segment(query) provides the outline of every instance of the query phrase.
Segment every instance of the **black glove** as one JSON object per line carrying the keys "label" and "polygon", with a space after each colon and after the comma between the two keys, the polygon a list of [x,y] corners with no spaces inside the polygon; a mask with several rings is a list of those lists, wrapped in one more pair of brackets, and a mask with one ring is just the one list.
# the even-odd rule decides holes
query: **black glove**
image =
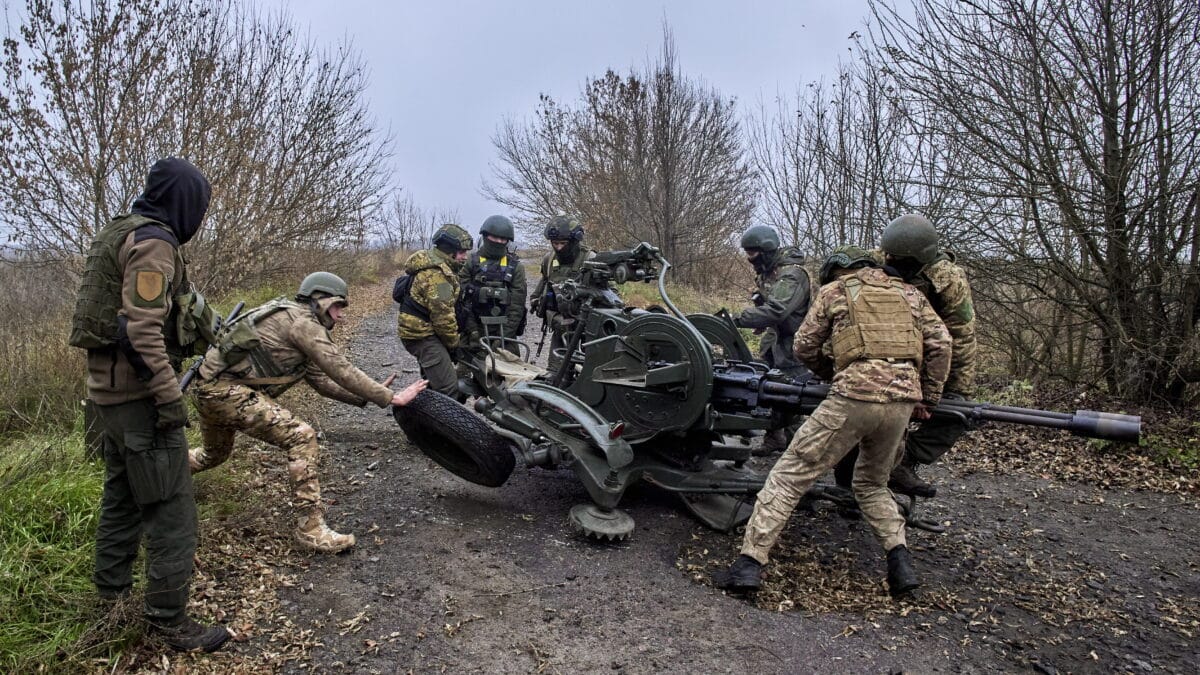
{"label": "black glove", "polygon": [[157,416],[155,428],[160,431],[173,431],[184,427],[188,425],[188,411],[182,399],[180,399],[172,402],[156,406]]}

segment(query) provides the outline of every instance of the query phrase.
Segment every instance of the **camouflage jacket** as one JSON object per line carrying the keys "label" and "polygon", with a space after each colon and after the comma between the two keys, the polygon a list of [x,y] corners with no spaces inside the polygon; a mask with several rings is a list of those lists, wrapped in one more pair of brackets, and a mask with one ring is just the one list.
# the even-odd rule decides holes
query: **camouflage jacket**
{"label": "camouflage jacket", "polygon": [[460,294],[459,279],[451,264],[450,256],[435,248],[413,253],[405,263],[405,272],[413,276],[410,297],[429,312],[429,321],[403,311],[398,314],[398,332],[401,339],[415,340],[436,335],[449,350],[458,346],[459,328],[455,315],[455,306]]}
{"label": "camouflage jacket", "polygon": [[[829,355],[822,352],[822,345],[839,331],[849,327],[849,311],[846,285],[838,279],[821,288],[795,338],[795,355],[819,376],[831,381],[831,392],[851,399],[873,402],[922,401],[932,405],[940,400],[951,359],[951,339],[946,328],[923,295],[913,286],[905,284],[903,288],[904,297],[911,309],[914,323],[922,337],[923,349],[923,362],[919,370],[914,362],[867,358],[852,362],[842,370],[835,372]],[[865,268],[854,273],[861,278],[886,278],[886,274],[878,268]]]}
{"label": "camouflage jacket", "polygon": [[531,302],[536,303],[540,306],[544,305],[549,311],[554,311],[554,304],[545,305],[547,294],[554,292],[557,286],[568,279],[579,276],[585,262],[595,257],[595,252],[586,246],[581,245],[579,252],[570,264],[562,264],[557,258],[553,249],[544,256],[540,265],[541,277],[531,296]]}
{"label": "camouflage jacket", "polygon": [[[953,340],[953,351],[949,375],[945,385],[945,391],[961,394],[969,398],[973,391],[977,356],[977,348],[975,332],[975,318],[971,290],[965,271],[955,263],[955,257],[952,252],[942,251],[934,261],[924,266],[913,279],[905,279],[923,293],[946,326]],[[882,252],[876,252],[876,259],[883,260]]]}
{"label": "camouflage jacket", "polygon": [[[330,331],[320,324],[310,307],[295,301],[280,299],[272,302],[283,306],[254,322],[254,329],[273,366],[280,372],[291,374],[290,381],[266,384],[254,383],[255,378],[265,378],[268,374],[258,373],[249,358],[229,368],[216,347],[209,348],[199,374],[206,382],[216,378],[240,381],[275,398],[302,379],[323,396],[360,407],[370,402],[383,407],[389,406],[394,392],[367,375],[346,358],[331,338]],[[246,314],[251,319],[255,310]]]}
{"label": "camouflage jacket", "polygon": [[746,308],[737,316],[735,322],[741,328],[764,329],[760,341],[762,355],[773,367],[782,368],[798,365],[792,353],[792,340],[809,309],[811,288],[810,276],[804,266],[805,258],[793,247],[785,247],[778,252],[776,265],[756,277],[756,286],[762,299],[762,305]]}
{"label": "camouflage jacket", "polygon": [[[89,398],[100,405],[111,405],[152,397],[157,405],[178,401],[181,396],[175,367],[167,351],[168,324],[174,309],[174,296],[185,280],[184,264],[175,246],[157,232],[161,228],[143,227],[128,233],[117,252],[117,272],[121,279],[121,296],[118,314],[119,330],[116,348],[89,350],[87,360],[88,371],[87,386]],[[120,219],[115,219],[109,227],[119,226]]]}

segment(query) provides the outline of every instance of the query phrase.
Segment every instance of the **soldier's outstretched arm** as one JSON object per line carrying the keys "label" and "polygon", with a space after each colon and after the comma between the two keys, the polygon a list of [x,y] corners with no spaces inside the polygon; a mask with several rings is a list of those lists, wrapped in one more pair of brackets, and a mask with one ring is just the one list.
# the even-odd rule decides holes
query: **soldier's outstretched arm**
{"label": "soldier's outstretched arm", "polygon": [[[389,388],[376,381],[351,363],[330,339],[326,330],[314,321],[297,321],[292,325],[290,340],[309,359],[309,369],[305,377],[318,391],[335,399],[350,402],[339,389],[356,397],[359,401],[364,399],[381,407],[390,406],[393,393]],[[324,382],[326,378],[337,385],[338,389],[331,388]]]}
{"label": "soldier's outstretched arm", "polygon": [[921,377],[923,403],[927,406],[937,405],[941,398],[944,384],[950,371],[953,350],[951,337],[946,326],[923,297],[913,289],[913,293],[919,301],[918,328],[922,334],[923,350]]}
{"label": "soldier's outstretched arm", "polygon": [[506,322],[509,334],[515,336],[517,328],[519,327],[526,312],[527,286],[524,265],[518,265],[514,273],[514,277],[509,290],[509,304],[507,308]]}

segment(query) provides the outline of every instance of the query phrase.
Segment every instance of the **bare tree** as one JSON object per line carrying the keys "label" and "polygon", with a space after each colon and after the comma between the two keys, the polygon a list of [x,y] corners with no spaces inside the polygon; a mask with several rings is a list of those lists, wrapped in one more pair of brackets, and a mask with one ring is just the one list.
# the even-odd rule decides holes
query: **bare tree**
{"label": "bare tree", "polygon": [[1200,170],[1200,7],[1192,0],[1098,0],[1034,3],[1017,0],[918,0],[910,19],[887,2],[873,2],[875,58],[885,62],[922,112],[925,129],[948,144],[962,161],[940,168],[959,192],[961,213],[945,212],[942,221],[972,232],[979,244],[978,274],[997,273],[988,281],[996,300],[1024,306],[1042,320],[1062,324],[1044,333],[1034,355],[1048,365],[1086,351],[1088,372],[1099,372],[1114,393],[1179,401],[1188,383],[1200,381],[1195,332],[1200,314]]}
{"label": "bare tree", "polygon": [[381,168],[389,144],[374,129],[364,101],[365,71],[357,55],[348,46],[325,51],[301,39],[286,20],[247,13],[233,0],[97,0],[83,4],[67,0],[28,0],[16,32],[4,40],[0,132],[0,219],[14,246],[75,264],[97,230],[111,215],[126,210],[141,189],[145,171],[155,158],[172,154],[186,156],[203,169],[215,187],[207,225],[191,248],[199,280],[229,287],[259,276],[287,272],[331,250],[348,249],[362,243],[368,221],[381,204],[388,176]]}
{"label": "bare tree", "polygon": [[657,63],[624,77],[612,71],[585,84],[581,101],[570,107],[543,95],[534,120],[527,124],[508,119],[492,139],[500,158],[493,167],[496,182],[484,184],[484,194],[516,211],[527,225],[538,223],[562,210],[580,215],[589,229],[589,237],[600,246],[625,246],[642,239],[660,246],[685,279],[696,283],[715,278],[703,263],[728,254],[732,237],[746,226],[753,210],[753,173],[743,155],[740,127],[733,102],[681,72],[669,30],[664,28],[664,44]]}

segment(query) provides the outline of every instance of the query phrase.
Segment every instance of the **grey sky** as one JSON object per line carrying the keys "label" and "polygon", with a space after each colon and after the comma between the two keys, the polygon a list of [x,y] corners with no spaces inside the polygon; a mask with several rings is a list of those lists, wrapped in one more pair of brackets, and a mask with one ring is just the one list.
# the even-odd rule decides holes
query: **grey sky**
{"label": "grey sky", "polygon": [[622,73],[658,55],[664,18],[672,29],[681,66],[686,75],[701,78],[727,96],[737,97],[742,113],[779,92],[789,94],[800,84],[833,74],[838,58],[847,54],[850,33],[861,29],[867,12],[866,0],[823,2],[815,0],[663,0],[659,2],[552,0],[389,2],[362,0],[274,0],[287,9],[300,29],[308,27],[316,41],[329,45],[348,37],[370,66],[370,102],[378,124],[393,133],[395,180],[425,209],[456,210],[472,233],[486,216],[504,209],[479,194],[481,180],[492,177],[489,165],[495,155],[489,140],[504,116],[530,117],[542,92],[562,101],[575,101],[584,81],[610,68]]}

